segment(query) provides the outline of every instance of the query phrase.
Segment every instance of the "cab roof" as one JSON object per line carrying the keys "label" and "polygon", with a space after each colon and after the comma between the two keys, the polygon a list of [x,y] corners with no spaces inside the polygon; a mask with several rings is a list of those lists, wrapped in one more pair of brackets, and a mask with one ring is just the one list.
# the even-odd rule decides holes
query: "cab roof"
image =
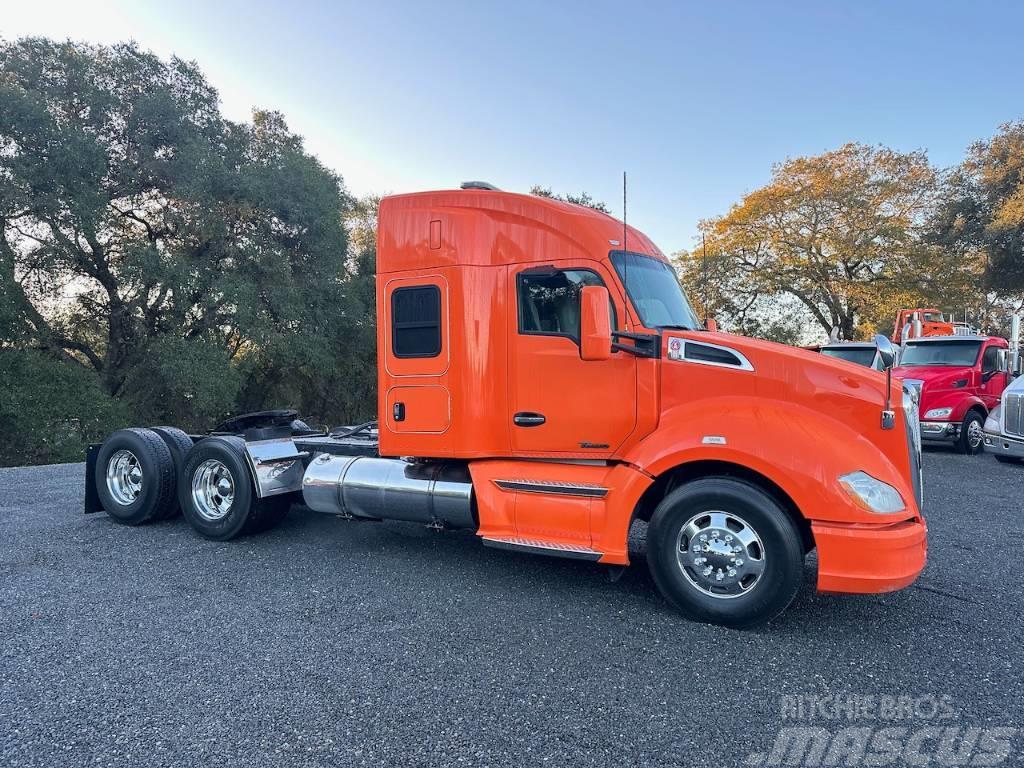
{"label": "cab roof", "polygon": [[588,207],[532,195],[477,188],[412,193],[389,196],[381,200],[378,223],[379,269],[385,272],[456,264],[485,265],[531,262],[548,262],[562,258],[576,258],[583,254],[594,260],[605,258],[611,250],[624,250],[644,254],[667,262],[665,255],[644,233],[623,223],[610,215]]}

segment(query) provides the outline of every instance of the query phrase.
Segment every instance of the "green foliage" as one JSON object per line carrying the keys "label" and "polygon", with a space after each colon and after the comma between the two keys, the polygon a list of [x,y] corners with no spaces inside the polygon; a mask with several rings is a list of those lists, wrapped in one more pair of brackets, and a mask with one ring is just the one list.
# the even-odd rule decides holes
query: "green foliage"
{"label": "green foliage", "polygon": [[195,64],[174,58],[167,62],[133,45],[100,46],[28,39],[0,44],[0,345],[45,351],[54,359],[92,374],[143,423],[156,420],[205,429],[226,413],[288,405],[325,422],[374,409],[375,370],[363,367],[374,356],[373,243],[349,243],[349,217],[357,208],[338,177],[309,154],[278,112],[256,112],[251,123],[233,123],[220,114],[218,96]]}
{"label": "green foliage", "polygon": [[537,185],[533,185],[530,190],[530,194],[537,196],[561,201],[589,207],[605,213],[610,214],[611,212],[605,203],[594,199],[587,192],[582,192],[578,195],[572,194],[554,194],[551,189]]}
{"label": "green foliage", "polygon": [[97,374],[75,363],[57,359],[43,352],[31,350],[0,349],[0,436],[0,466],[23,465],[40,463],[81,461],[87,444],[101,441],[108,433],[129,424],[127,410],[123,404],[104,392]]}
{"label": "green foliage", "polygon": [[139,424],[170,424],[189,431],[204,431],[232,413],[238,400],[243,382],[242,366],[232,364],[228,352],[223,345],[213,339],[197,339],[187,340],[173,336],[165,336],[155,341],[143,352],[144,362],[131,367],[127,376],[122,396]]}

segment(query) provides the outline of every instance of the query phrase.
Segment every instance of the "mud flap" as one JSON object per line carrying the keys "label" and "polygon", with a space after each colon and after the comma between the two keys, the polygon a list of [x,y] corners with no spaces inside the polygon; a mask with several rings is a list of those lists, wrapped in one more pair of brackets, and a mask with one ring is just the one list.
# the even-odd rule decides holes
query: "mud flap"
{"label": "mud flap", "polygon": [[105,511],[102,506],[95,485],[95,472],[98,453],[102,444],[91,444],[87,447],[86,454],[85,483],[84,496],[84,513],[88,514]]}

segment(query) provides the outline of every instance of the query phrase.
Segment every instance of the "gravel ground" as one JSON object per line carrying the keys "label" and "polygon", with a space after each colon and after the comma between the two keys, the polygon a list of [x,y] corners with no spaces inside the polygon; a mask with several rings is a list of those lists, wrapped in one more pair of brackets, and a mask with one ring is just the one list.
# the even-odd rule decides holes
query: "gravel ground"
{"label": "gravel ground", "polygon": [[[224,545],[201,540],[181,519],[135,529],[119,526],[106,516],[81,514],[83,464],[0,470],[0,766],[210,766],[629,764],[728,766],[749,764],[770,751],[781,727],[814,725],[835,732],[850,724],[830,710],[794,715],[793,702],[838,695],[834,702],[873,701],[855,722],[874,728],[889,723],[870,707],[909,695],[917,711],[901,723],[914,729],[937,724],[927,703],[942,700],[943,726],[1022,727],[1022,595],[1016,567],[1024,541],[1021,526],[1024,468],[931,451],[924,456],[931,562],[914,588],[884,596],[825,596],[813,592],[813,561],[807,565],[805,588],[785,615],[760,631],[740,632],[691,623],[676,615],[658,595],[642,561],[613,583],[600,566],[483,548],[471,534],[436,533],[404,524],[347,523],[296,508],[278,529]],[[1020,764],[1024,734],[1011,734],[1009,764]]]}

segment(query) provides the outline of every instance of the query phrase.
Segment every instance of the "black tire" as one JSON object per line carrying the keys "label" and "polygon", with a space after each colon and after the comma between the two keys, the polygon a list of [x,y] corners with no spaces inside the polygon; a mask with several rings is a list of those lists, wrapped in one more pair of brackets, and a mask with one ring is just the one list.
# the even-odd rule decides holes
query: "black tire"
{"label": "black tire", "polygon": [[[166,516],[176,503],[173,460],[170,451],[162,439],[150,429],[129,428],[112,433],[102,444],[99,451],[93,480],[103,509],[113,518],[123,524],[135,526]],[[128,491],[122,490],[120,499],[115,497],[107,483],[108,466],[126,456],[123,452],[129,452],[141,473],[137,495],[131,502],[126,503]]]}
{"label": "black tire", "polygon": [[997,454],[993,454],[996,460],[1002,463],[1009,464],[1016,464],[1018,465],[1022,462],[1020,457],[1009,456]]}
{"label": "black tire", "polygon": [[[291,496],[280,496],[262,500],[257,497],[244,451],[244,439],[232,436],[217,436],[202,440],[194,445],[186,458],[184,468],[178,482],[178,500],[185,518],[200,535],[215,541],[226,541],[248,533],[254,533],[266,530],[279,521],[290,505]],[[212,520],[205,516],[193,498],[193,480],[207,461],[219,461],[229,475],[233,493],[231,502],[223,516]]]}
{"label": "black tire", "polygon": [[[966,455],[976,455],[981,454],[984,450],[984,440],[983,436],[984,422],[984,416],[976,410],[972,410],[966,414],[961,425],[960,435],[955,444],[956,450],[960,453]],[[973,446],[971,435],[971,427],[976,424],[978,429],[977,444]]]}
{"label": "black tire", "polygon": [[[187,454],[191,450],[193,443],[192,439],[183,431],[175,427],[163,426],[149,428],[162,439],[170,451],[174,469],[174,481],[176,489],[178,479],[181,475]],[[181,514],[180,505],[177,501],[177,495],[175,491],[175,502],[164,517],[153,519],[168,519],[176,517]]]}
{"label": "black tire", "polygon": [[[660,591],[681,613],[694,620],[736,628],[748,628],[764,623],[784,611],[797,594],[803,579],[804,550],[801,533],[789,516],[773,498],[754,485],[733,478],[713,477],[690,482],[668,494],[655,509],[648,529],[647,556],[650,571]],[[756,581],[748,581],[750,591],[727,597],[709,593],[716,589],[723,589],[713,585],[706,591],[695,584],[701,577],[694,569],[684,570],[677,556],[678,541],[684,528],[693,518],[700,522],[710,519],[710,513],[720,511],[731,517],[729,525],[735,526],[737,517],[757,534],[763,547],[760,552],[763,569]],[[715,526],[723,539],[741,528],[725,529]],[[710,556],[712,566],[725,556],[713,552]],[[755,543],[747,551],[760,549]],[[709,544],[721,539],[717,534]],[[740,573],[739,584],[746,578]],[[735,545],[739,544],[737,537],[732,539]]]}

